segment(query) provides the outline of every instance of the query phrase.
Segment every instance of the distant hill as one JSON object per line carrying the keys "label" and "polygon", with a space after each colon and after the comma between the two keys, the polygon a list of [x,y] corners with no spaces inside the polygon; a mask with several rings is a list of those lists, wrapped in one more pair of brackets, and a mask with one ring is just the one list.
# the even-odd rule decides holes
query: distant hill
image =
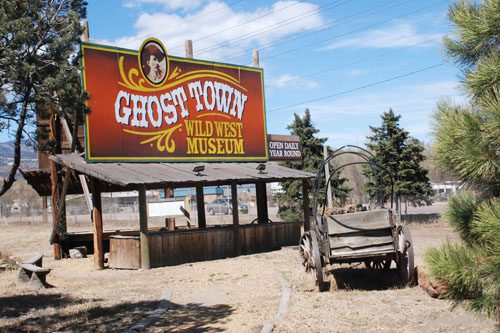
{"label": "distant hill", "polygon": [[[0,143],[0,176],[5,177],[8,173],[10,169],[10,165],[13,163],[14,151],[14,140]],[[23,143],[21,147],[21,168],[26,169],[38,169],[38,154],[34,151],[32,147],[28,147]]]}

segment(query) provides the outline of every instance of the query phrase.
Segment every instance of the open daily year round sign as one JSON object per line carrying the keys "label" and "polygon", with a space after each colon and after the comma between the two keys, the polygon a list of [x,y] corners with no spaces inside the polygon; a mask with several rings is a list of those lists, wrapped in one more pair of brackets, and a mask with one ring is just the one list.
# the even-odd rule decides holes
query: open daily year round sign
{"label": "open daily year round sign", "polygon": [[93,44],[82,43],[84,89],[91,95],[87,103],[91,111],[86,115],[85,128],[86,160],[90,162],[207,161],[267,161],[267,146],[262,69],[168,56],[166,49],[158,39],[147,39],[138,51],[128,50]]}

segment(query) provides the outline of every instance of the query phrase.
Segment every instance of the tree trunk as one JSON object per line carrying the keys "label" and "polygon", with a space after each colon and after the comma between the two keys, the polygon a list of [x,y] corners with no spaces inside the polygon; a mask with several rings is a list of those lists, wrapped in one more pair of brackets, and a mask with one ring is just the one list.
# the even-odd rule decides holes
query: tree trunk
{"label": "tree trunk", "polygon": [[9,173],[8,177],[4,181],[0,190],[0,196],[1,196],[10,189],[15,180],[15,176],[20,165],[21,157],[21,143],[23,131],[27,115],[29,102],[29,97],[31,90],[31,83],[26,88],[22,107],[20,117],[19,117],[14,146],[14,160]]}

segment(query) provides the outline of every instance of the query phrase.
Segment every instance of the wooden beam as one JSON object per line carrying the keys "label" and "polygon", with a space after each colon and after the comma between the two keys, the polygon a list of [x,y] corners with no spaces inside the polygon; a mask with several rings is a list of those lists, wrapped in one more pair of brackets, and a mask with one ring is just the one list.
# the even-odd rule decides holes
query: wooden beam
{"label": "wooden beam", "polygon": [[[58,216],[58,206],[61,188],[61,177],[60,175],[61,167],[57,165],[54,161],[49,161],[50,168],[52,200],[52,212],[53,228],[50,241],[53,245],[54,253],[54,259],[58,260],[62,258],[62,249],[60,243],[59,237],[61,233],[61,229],[59,225]],[[51,114],[50,121],[49,142],[56,142],[50,153],[53,155],[61,153],[61,127],[59,118],[54,109],[50,109]],[[65,218],[65,213],[60,219]],[[65,206],[61,207],[65,209]]]}
{"label": "wooden beam", "polygon": [[89,37],[89,25],[87,20],[86,19],[83,23],[83,29],[82,33],[81,38],[83,42],[89,42],[90,38]]}
{"label": "wooden beam", "polygon": [[257,67],[258,68],[260,66],[259,61],[259,52],[256,48],[253,52],[253,67]]}
{"label": "wooden beam", "polygon": [[186,40],[185,43],[185,57],[188,58],[192,59],[193,57],[193,45],[192,40]]}
{"label": "wooden beam", "polygon": [[257,210],[258,222],[261,223],[267,223],[269,219],[268,217],[267,196],[266,183],[264,182],[260,182],[256,183],[256,190]]}
{"label": "wooden beam", "polygon": [[81,174],[79,176],[80,183],[83,190],[85,201],[88,209],[91,214],[92,211],[92,202],[91,197],[88,186],[87,181],[85,177],[85,175]]}
{"label": "wooden beam", "polygon": [[52,198],[52,217],[53,229],[55,232],[56,239],[53,243],[54,259],[58,260],[62,258],[62,250],[59,241],[60,229],[58,225],[57,216],[57,210],[59,195],[58,180],[57,171],[57,167],[56,162],[50,161],[51,186]]}
{"label": "wooden beam", "polygon": [[141,269],[150,269],[150,254],[148,234],[148,217],[147,210],[146,189],[145,185],[139,186],[139,202],[140,236],[140,241],[141,263]]}
{"label": "wooden beam", "polygon": [[206,228],[206,218],[205,214],[204,197],[203,186],[201,185],[196,185],[196,200],[197,206],[198,226],[200,228]]}
{"label": "wooden beam", "polygon": [[42,199],[42,208],[43,224],[47,224],[48,222],[48,200],[47,196],[43,196]]}
{"label": "wooden beam", "polygon": [[304,231],[306,231],[310,230],[310,222],[309,207],[310,203],[309,194],[309,190],[310,186],[309,179],[303,179],[302,182],[303,202],[303,208],[304,222],[303,227],[304,225]]}
{"label": "wooden beam", "polygon": [[233,220],[233,232],[234,256],[239,256],[241,253],[241,249],[239,225],[239,216],[238,205],[237,188],[237,184],[234,180],[231,183],[232,212]]}
{"label": "wooden beam", "polygon": [[101,195],[101,182],[97,179],[91,177],[92,196],[92,200],[93,206],[92,210],[93,228],[93,234],[94,256],[94,265],[96,269],[100,270],[104,269],[104,258],[103,235],[102,206]]}
{"label": "wooden beam", "polygon": [[[169,217],[165,219],[165,227],[166,227],[168,231],[174,231],[176,222],[175,217]],[[174,189],[171,187],[166,187],[164,190],[165,199],[166,198],[173,198],[174,196]]]}

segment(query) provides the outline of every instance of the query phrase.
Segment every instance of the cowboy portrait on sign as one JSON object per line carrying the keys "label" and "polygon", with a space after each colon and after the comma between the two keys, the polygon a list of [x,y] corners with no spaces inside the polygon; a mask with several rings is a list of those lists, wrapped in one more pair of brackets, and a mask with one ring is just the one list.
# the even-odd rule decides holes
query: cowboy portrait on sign
{"label": "cowboy portrait on sign", "polygon": [[166,52],[160,43],[154,40],[148,40],[142,48],[141,47],[140,58],[141,68],[144,75],[152,84],[157,85],[163,82],[167,75],[167,61]]}

